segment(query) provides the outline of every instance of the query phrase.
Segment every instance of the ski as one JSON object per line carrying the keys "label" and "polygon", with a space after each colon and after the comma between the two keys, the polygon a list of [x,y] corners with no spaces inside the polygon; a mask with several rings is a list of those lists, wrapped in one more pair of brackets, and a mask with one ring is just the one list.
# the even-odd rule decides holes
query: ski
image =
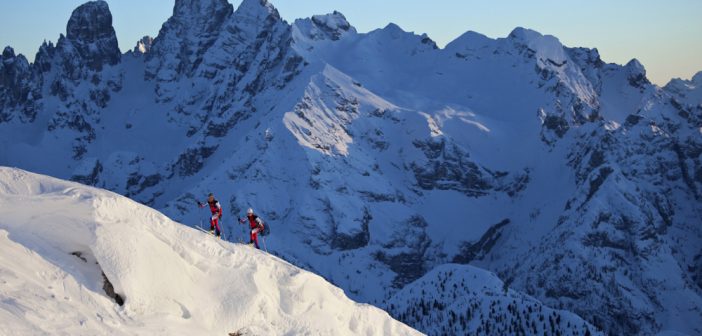
{"label": "ski", "polygon": [[[197,229],[202,232],[207,233],[209,235],[214,236],[214,233],[199,227],[194,227]],[[221,236],[217,238],[219,238],[223,240],[225,240],[221,237]]]}

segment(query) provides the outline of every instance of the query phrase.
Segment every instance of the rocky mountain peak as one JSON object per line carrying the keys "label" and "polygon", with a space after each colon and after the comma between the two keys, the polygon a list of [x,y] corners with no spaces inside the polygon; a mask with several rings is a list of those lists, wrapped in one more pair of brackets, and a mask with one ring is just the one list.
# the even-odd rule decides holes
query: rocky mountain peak
{"label": "rocky mountain peak", "polygon": [[276,8],[270,3],[266,0],[243,0],[241,4],[236,11],[237,15],[244,15],[254,17],[259,17],[263,18],[272,15],[280,20],[280,16]]}
{"label": "rocky mountain peak", "polygon": [[80,6],[74,10],[67,24],[67,40],[71,42],[81,57],[86,59],[89,67],[100,70],[103,64],[108,64],[113,65],[119,62],[121,54],[119,49],[115,32],[112,23],[112,16],[107,3],[104,1],[91,1]]}
{"label": "rocky mountain peak", "polygon": [[460,52],[464,50],[475,50],[493,43],[495,41],[482,34],[472,31],[468,31],[454,40],[447,44],[445,49],[451,52]]}
{"label": "rocky mountain peak", "polygon": [[534,30],[522,27],[516,27],[509,33],[508,37],[512,39],[527,42],[540,39],[544,37],[544,35]]}
{"label": "rocky mountain peak", "polygon": [[205,20],[209,19],[213,21],[218,21],[223,17],[228,16],[233,11],[233,7],[227,0],[176,0],[175,3],[173,13],[173,17],[178,18],[197,18]]}
{"label": "rocky mountain peak", "polygon": [[114,32],[112,25],[112,17],[107,3],[103,1],[91,1],[80,6],[74,10],[67,24],[67,38],[73,40],[82,40],[86,42],[94,42],[102,38],[113,36]]}
{"label": "rocky mountain peak", "polygon": [[355,29],[352,27],[343,14],[337,11],[332,12],[334,13],[323,15],[316,15],[312,17],[312,22],[321,30],[325,32],[330,35],[333,40],[337,40],[346,32],[350,31],[355,32]]}
{"label": "rocky mountain peak", "polygon": [[664,86],[664,90],[673,95],[676,100],[680,103],[701,108],[702,110],[702,71],[700,71],[689,80],[686,80],[678,78],[672,79],[668,84]]}
{"label": "rocky mountain peak", "polygon": [[625,66],[627,73],[627,77],[631,85],[635,87],[640,88],[646,85],[650,84],[650,82],[646,76],[646,71],[643,65],[636,59],[632,59],[632,60],[628,62]]}
{"label": "rocky mountain peak", "polygon": [[144,36],[143,38],[138,41],[133,51],[134,53],[139,54],[145,54],[149,53],[153,44],[154,39],[150,36]]}
{"label": "rocky mountain peak", "polygon": [[558,64],[563,64],[567,59],[564,49],[564,47],[558,39],[551,35],[545,35],[533,30],[520,27],[517,27],[509,34],[508,39],[512,41],[519,46],[525,46],[535,54],[536,58],[545,61],[549,60]]}
{"label": "rocky mountain peak", "polygon": [[296,20],[292,26],[304,36],[314,41],[325,39],[335,41],[340,39],[346,34],[352,33],[355,34],[356,32],[355,28],[348,22],[343,14],[335,10],[333,13],[322,15],[315,15],[310,18]]}
{"label": "rocky mountain peak", "polygon": [[405,33],[405,32],[400,26],[396,24],[391,22],[392,23],[388,23],[382,30],[383,31],[393,35],[397,34],[397,35]]}
{"label": "rocky mountain peak", "polygon": [[22,54],[16,55],[13,48],[9,47],[5,47],[0,58],[0,123],[12,119],[11,111],[16,107],[24,105],[28,107],[21,112],[21,117],[26,120],[33,120],[35,112],[31,103],[32,99],[32,87],[30,82],[31,74],[29,62]]}
{"label": "rocky mountain peak", "polygon": [[16,55],[13,48],[7,46],[2,53],[2,57],[0,57],[0,71],[10,71],[11,68],[13,72],[19,72],[21,73],[29,71],[29,64],[26,58],[22,55]]}
{"label": "rocky mountain peak", "polygon": [[190,75],[194,69],[202,60],[202,56],[213,43],[222,30],[223,26],[231,16],[234,7],[225,0],[176,0],[173,11],[173,15],[165,22],[149,50],[148,57],[149,61],[146,73],[147,77],[156,77],[161,81],[170,81],[174,79],[174,73]]}
{"label": "rocky mountain peak", "polygon": [[12,88],[13,84],[19,84],[19,77],[26,76],[29,71],[29,64],[26,58],[22,55],[16,55],[13,48],[8,46],[4,49],[0,58],[0,85],[10,88]]}
{"label": "rocky mountain peak", "polygon": [[35,69],[42,73],[50,71],[51,67],[52,58],[55,51],[56,50],[53,42],[44,41],[35,56],[34,64],[33,65]]}
{"label": "rocky mountain peak", "polygon": [[8,46],[7,45],[4,49],[2,54],[3,60],[5,60],[16,57],[15,56],[14,50],[12,47]]}
{"label": "rocky mountain peak", "polygon": [[401,41],[400,43],[409,48],[411,54],[415,54],[421,50],[435,50],[439,48],[434,41],[426,34],[418,35],[413,32],[407,32],[398,25],[394,23],[389,23],[384,28],[375,30],[370,32],[369,35],[380,40],[390,40]]}
{"label": "rocky mountain peak", "polygon": [[243,33],[242,37],[248,35],[247,39],[254,39],[259,38],[259,33],[268,30],[272,30],[274,26],[286,26],[285,30],[290,26],[281,17],[277,9],[266,0],[244,0],[234,13],[229,23],[230,27],[228,29],[235,27],[236,33]]}
{"label": "rocky mountain peak", "polygon": [[631,59],[625,66],[628,71],[632,74],[645,74],[646,72],[644,66],[636,59]]}
{"label": "rocky mountain peak", "polygon": [[702,85],[702,71],[699,72],[698,72],[692,77],[691,81],[696,84],[698,85]]}

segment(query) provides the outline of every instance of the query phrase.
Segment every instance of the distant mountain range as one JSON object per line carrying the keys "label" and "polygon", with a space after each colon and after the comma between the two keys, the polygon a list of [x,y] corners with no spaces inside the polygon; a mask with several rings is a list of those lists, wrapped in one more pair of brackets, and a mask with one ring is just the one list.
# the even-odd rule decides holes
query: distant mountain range
{"label": "distant mountain range", "polygon": [[[690,81],[674,80],[662,88],[650,83],[641,64],[636,59],[623,66],[603,62],[596,49],[564,47],[557,38],[519,27],[505,38],[494,39],[469,31],[441,49],[427,35],[416,35],[395,25],[359,34],[340,12],[286,22],[266,0],[244,0],[236,10],[225,0],[176,0],[173,13],[155,38],[145,37],[128,53],[119,51],[107,3],[91,1],[75,9],[59,42],[42,44],[32,64],[6,47],[0,65],[0,163],[108,189],[155,208],[181,222],[197,227],[207,217],[194,203],[212,191],[225,208],[225,233],[232,242],[246,238],[235,219],[251,206],[273,227],[267,243],[272,253],[320,275],[345,290],[351,298],[387,309],[393,316],[428,334],[465,333],[503,334],[509,328],[524,328],[523,333],[582,334],[599,330],[607,334],[702,333],[702,71]],[[459,281],[469,287],[477,267],[493,272],[503,281],[504,295],[524,298],[518,307],[505,298],[494,299],[494,307],[473,301],[470,290],[451,287]],[[526,320],[531,302],[552,307],[535,326],[493,321],[490,328],[477,320],[476,309],[489,317],[492,307],[511,318]],[[416,304],[434,301],[444,314],[417,313]],[[550,327],[559,315],[572,326]],[[583,327],[575,313],[596,328]],[[493,288],[501,280],[486,280]]]}

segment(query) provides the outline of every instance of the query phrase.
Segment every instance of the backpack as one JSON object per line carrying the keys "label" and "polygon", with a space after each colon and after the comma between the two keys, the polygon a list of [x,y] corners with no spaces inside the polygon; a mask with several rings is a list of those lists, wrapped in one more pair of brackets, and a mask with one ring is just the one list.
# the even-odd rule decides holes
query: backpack
{"label": "backpack", "polygon": [[265,222],[263,226],[264,226],[264,229],[260,233],[261,236],[266,236],[270,234],[270,226],[268,222]]}
{"label": "backpack", "polygon": [[[264,236],[265,236],[269,235],[270,231],[270,227],[268,223],[263,221],[260,217],[254,214],[254,221],[259,220],[263,226],[263,230],[261,231],[259,231],[259,235]],[[248,219],[241,219],[244,220],[250,220]]]}

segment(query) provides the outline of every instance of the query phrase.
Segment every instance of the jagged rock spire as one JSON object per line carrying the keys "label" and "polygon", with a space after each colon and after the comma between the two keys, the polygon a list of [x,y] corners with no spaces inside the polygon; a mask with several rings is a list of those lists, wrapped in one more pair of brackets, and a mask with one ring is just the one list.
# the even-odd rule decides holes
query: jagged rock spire
{"label": "jagged rock spire", "polygon": [[71,42],[81,57],[85,59],[90,67],[97,70],[101,69],[104,64],[114,65],[120,61],[121,54],[114,29],[112,25],[112,16],[107,3],[104,1],[90,1],[80,6],[74,10],[68,22],[66,39]]}

